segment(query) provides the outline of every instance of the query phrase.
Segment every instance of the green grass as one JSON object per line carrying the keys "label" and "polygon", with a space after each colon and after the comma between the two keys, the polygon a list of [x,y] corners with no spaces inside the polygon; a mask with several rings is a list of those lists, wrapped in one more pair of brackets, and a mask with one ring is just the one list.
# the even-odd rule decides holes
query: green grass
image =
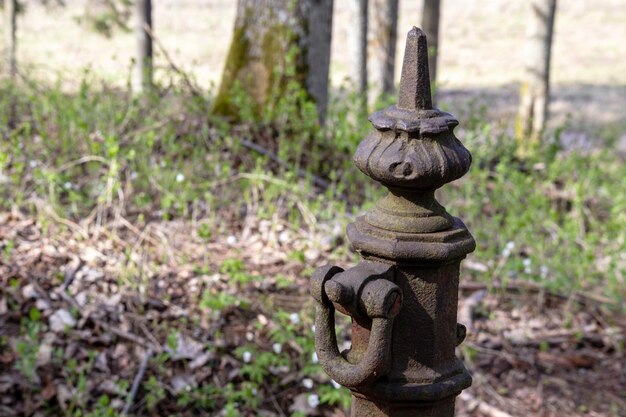
{"label": "green grass", "polygon": [[[125,92],[100,85],[86,75],[77,94],[62,94],[58,88],[22,84],[17,90],[5,84],[0,85],[0,122],[4,139],[0,145],[1,205],[7,210],[11,205],[34,211],[48,205],[62,218],[80,219],[96,212],[105,219],[116,211],[126,213],[137,223],[150,219],[190,218],[192,213],[205,220],[198,231],[206,240],[225,231],[220,218],[224,213],[240,213],[243,207],[255,209],[258,218],[286,217],[296,228],[308,224],[306,214],[311,213],[317,221],[346,220],[381,196],[382,189],[357,171],[350,158],[359,140],[368,132],[369,124],[353,111],[355,102],[342,91],[343,99],[332,103],[326,129],[316,126],[314,109],[295,91],[258,118],[249,114],[236,126],[208,114],[209,102],[172,87],[165,93],[137,100]],[[626,296],[623,278],[626,270],[626,167],[609,149],[584,156],[559,153],[554,146],[545,145],[533,161],[517,162],[513,139],[503,134],[480,116],[462,122],[457,134],[474,155],[473,167],[465,178],[437,192],[450,213],[464,219],[479,244],[471,259],[484,264],[484,272],[469,272],[482,281],[521,279],[535,281],[557,292],[592,291],[620,302]],[[282,165],[246,146],[242,140],[255,142],[283,160]],[[7,129],[11,96],[15,101],[17,119],[13,129]],[[317,189],[311,184],[314,176],[332,184],[325,190]],[[223,267],[247,279],[245,273],[237,269],[236,261]],[[245,109],[246,97],[235,99]]]}
{"label": "green grass", "polygon": [[626,266],[624,231],[626,226],[624,214],[626,171],[622,163],[607,150],[588,156],[558,156],[548,150],[521,170],[519,163],[505,154],[493,161],[491,169],[482,167],[489,155],[481,154],[482,149],[478,147],[474,152],[477,160],[467,179],[460,181],[459,185],[443,192],[450,211],[464,219],[476,237],[478,247],[473,257],[488,266],[488,272],[476,274],[477,279],[488,280],[496,278],[505,283],[511,278],[535,281],[556,292],[567,294],[573,291],[595,292],[619,302],[625,297],[623,276]]}

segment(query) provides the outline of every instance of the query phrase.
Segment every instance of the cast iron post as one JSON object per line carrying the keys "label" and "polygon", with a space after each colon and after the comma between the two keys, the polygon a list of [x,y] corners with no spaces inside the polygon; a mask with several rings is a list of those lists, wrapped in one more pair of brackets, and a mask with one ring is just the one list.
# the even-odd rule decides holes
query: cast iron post
{"label": "cast iron post", "polygon": [[[461,220],[448,214],[435,198],[435,189],[463,176],[471,165],[471,154],[452,133],[458,122],[452,115],[433,108],[429,81],[427,43],[424,32],[414,27],[408,34],[397,105],[372,114],[369,119],[375,128],[359,145],[353,160],[361,171],[389,189],[389,193],[364,215],[348,226],[347,233],[354,248],[364,259],[355,267],[345,270],[335,266],[325,266],[316,271],[311,280],[311,294],[317,300],[315,338],[317,354],[324,369],[334,380],[350,389],[353,395],[352,417],[454,416],[454,398],[471,384],[471,377],[455,353],[455,347],[465,338],[465,327],[457,323],[457,304],[460,261],[475,248],[474,240]],[[337,346],[334,325],[335,309],[352,317],[352,348],[340,354]]]}

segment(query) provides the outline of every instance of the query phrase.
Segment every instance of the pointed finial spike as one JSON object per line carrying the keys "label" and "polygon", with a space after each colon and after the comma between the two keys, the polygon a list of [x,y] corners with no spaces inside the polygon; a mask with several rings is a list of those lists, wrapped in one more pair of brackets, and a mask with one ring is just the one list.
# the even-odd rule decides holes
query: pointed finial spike
{"label": "pointed finial spike", "polygon": [[433,108],[432,102],[428,64],[428,51],[426,35],[420,28],[413,27],[408,33],[403,63],[397,107],[409,110],[424,110]]}

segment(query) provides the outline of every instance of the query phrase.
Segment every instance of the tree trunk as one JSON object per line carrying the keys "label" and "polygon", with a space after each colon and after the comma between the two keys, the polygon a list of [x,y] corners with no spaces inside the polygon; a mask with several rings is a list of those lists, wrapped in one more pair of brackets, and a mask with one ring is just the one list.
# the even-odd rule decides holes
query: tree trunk
{"label": "tree trunk", "polygon": [[306,32],[302,38],[300,44],[301,51],[305,52],[306,67],[307,71],[306,84],[307,90],[316,103],[319,120],[323,123],[325,121],[328,101],[329,77],[332,32],[333,0],[299,0],[301,10],[304,11]]}
{"label": "tree trunk", "polygon": [[372,77],[372,88],[377,96],[393,94],[394,90],[395,62],[397,37],[397,29],[399,0],[373,0],[372,11],[372,34],[371,43],[372,69],[371,73]]}
{"label": "tree trunk", "polygon": [[429,52],[429,70],[431,86],[433,104],[436,105],[436,100],[437,90],[436,86],[437,72],[438,47],[440,12],[440,0],[424,0],[423,6],[422,23],[422,30],[426,33]]}
{"label": "tree trunk", "polygon": [[135,26],[136,52],[132,85],[133,90],[137,95],[151,89],[152,85],[153,69],[152,61],[153,59],[153,47],[151,35],[153,29],[152,16],[152,0],[135,0]]}
{"label": "tree trunk", "polygon": [[17,62],[16,57],[17,41],[16,37],[17,27],[17,19],[18,5],[17,0],[4,0],[5,16],[6,54],[7,65],[11,86],[8,109],[8,128],[11,130],[15,128],[17,124],[17,113],[15,84],[17,73]]}
{"label": "tree trunk", "polygon": [[360,96],[365,112],[367,108],[367,86],[368,82],[367,75],[367,44],[368,22],[368,0],[351,0],[353,22],[355,22],[353,29],[349,30],[349,40],[352,58],[352,73],[351,77]]}
{"label": "tree trunk", "polygon": [[6,51],[6,58],[9,75],[11,81],[14,81],[17,73],[16,50],[17,12],[17,0],[4,0],[5,21]]}
{"label": "tree trunk", "polygon": [[[319,118],[323,122],[325,117],[328,98],[328,78],[329,74],[333,0],[239,0],[238,1],[233,37],[223,72],[220,87],[214,102],[213,109],[215,113],[237,118],[238,114],[236,91],[236,84],[251,100],[254,114],[259,115],[272,97],[278,97],[290,81],[297,81],[315,102]],[[293,45],[298,47],[296,51],[292,50]]]}
{"label": "tree trunk", "polygon": [[547,121],[548,113],[550,65],[554,23],[556,10],[556,0],[533,0],[530,2],[531,16],[528,28],[527,59],[525,70],[525,76],[520,89],[520,102],[516,127],[516,137],[518,145],[518,156],[526,158],[539,144]]}

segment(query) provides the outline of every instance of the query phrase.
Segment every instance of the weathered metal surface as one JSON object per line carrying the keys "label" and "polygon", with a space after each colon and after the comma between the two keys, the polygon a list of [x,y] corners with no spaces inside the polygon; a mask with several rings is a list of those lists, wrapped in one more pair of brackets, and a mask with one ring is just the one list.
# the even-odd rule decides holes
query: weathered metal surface
{"label": "weathered metal surface", "polygon": [[[332,266],[322,267],[315,272],[311,280],[311,292],[318,304],[315,322],[316,326],[315,341],[318,357],[325,369],[336,382],[349,387],[355,387],[370,383],[389,370],[391,341],[394,318],[400,310],[402,299],[401,291],[393,282],[394,267],[380,263],[364,262],[347,271]],[[334,314],[335,309],[351,316],[354,320],[353,333],[353,347],[347,359],[339,352],[335,335]],[[355,344],[354,337],[358,340]]]}
{"label": "weathered metal surface", "polygon": [[[452,115],[433,108],[429,83],[426,35],[419,28],[413,28],[408,35],[397,104],[370,116],[374,131],[361,142],[354,157],[356,165],[367,175],[389,189],[389,194],[378,202],[371,210],[348,226],[347,232],[352,245],[365,259],[359,265],[346,271],[333,265],[320,268],[311,279],[311,292],[317,303],[315,337],[317,354],[324,369],[334,380],[350,389],[353,394],[352,417],[453,416],[455,395],[471,384],[471,377],[455,354],[455,348],[465,338],[465,327],[456,322],[460,261],[475,248],[474,240],[461,220],[450,215],[435,199],[435,189],[464,175],[470,167],[471,156],[452,132],[458,122]],[[334,330],[335,309],[352,317],[352,347],[347,351],[339,353]]]}

